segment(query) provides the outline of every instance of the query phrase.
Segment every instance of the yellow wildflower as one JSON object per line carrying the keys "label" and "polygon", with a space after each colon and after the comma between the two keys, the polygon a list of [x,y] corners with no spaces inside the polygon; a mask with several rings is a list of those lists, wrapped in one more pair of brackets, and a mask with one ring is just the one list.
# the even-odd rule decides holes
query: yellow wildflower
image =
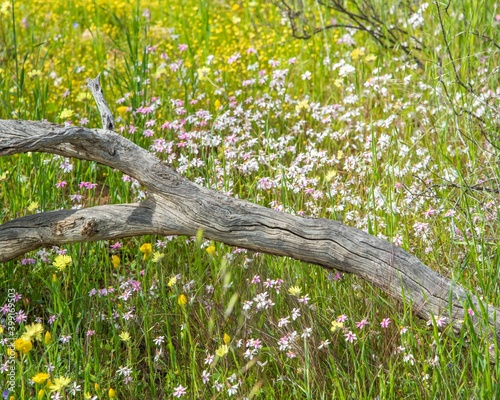
{"label": "yellow wildflower", "polygon": [[36,201],[32,201],[28,206],[27,209],[29,212],[33,212],[37,210],[39,206],[39,205]]}
{"label": "yellow wildflower", "polygon": [[221,103],[219,99],[216,99],[214,103],[215,109],[218,110],[219,110],[220,106],[221,108]]}
{"label": "yellow wildflower", "polygon": [[41,388],[38,392],[37,397],[38,400],[40,400],[44,397],[45,393],[46,392],[42,389]]}
{"label": "yellow wildflower", "polygon": [[221,345],[215,352],[217,356],[221,357],[225,356],[228,352],[229,350],[228,346],[224,344],[225,345]]}
{"label": "yellow wildflower", "polygon": [[336,332],[338,330],[342,329],[344,325],[342,322],[339,322],[335,320],[333,322],[332,320],[332,325],[330,329],[332,332]]}
{"label": "yellow wildflower", "polygon": [[213,245],[206,247],[206,251],[210,256],[214,256],[216,251],[216,247]]}
{"label": "yellow wildflower", "polygon": [[153,76],[154,76],[154,78],[158,80],[159,78],[160,80],[161,76],[166,74],[166,68],[163,66],[159,66]]}
{"label": "yellow wildflower", "polygon": [[187,304],[188,300],[186,296],[187,295],[182,294],[180,296],[179,294],[178,300],[178,304],[181,306],[183,306]]}
{"label": "yellow wildflower", "polygon": [[127,112],[128,108],[127,106],[121,106],[117,108],[117,112],[122,116]]}
{"label": "yellow wildflower", "polygon": [[110,398],[115,398],[116,396],[115,390],[112,388],[110,388],[108,392],[109,399]]}
{"label": "yellow wildflower", "polygon": [[225,334],[224,332],[223,341],[225,344],[229,344],[231,340],[231,338],[226,332]]}
{"label": "yellow wildflower", "polygon": [[370,62],[376,60],[377,56],[372,54],[370,54],[368,55],[364,58],[365,63],[366,62]]}
{"label": "yellow wildflower", "polygon": [[43,325],[40,323],[33,323],[31,324],[26,326],[25,329],[26,331],[21,337],[23,340],[28,341],[35,339],[39,341],[42,339],[42,334],[44,330]]}
{"label": "yellow wildflower", "polygon": [[27,341],[21,338],[14,340],[14,344],[15,350],[17,350],[22,352],[25,354],[26,354],[32,349],[32,345],[31,341]]}
{"label": "yellow wildflower", "polygon": [[119,256],[115,255],[114,254],[111,258],[111,262],[114,268],[116,269],[118,268],[120,264],[120,260]]}
{"label": "yellow wildflower", "polygon": [[74,111],[66,108],[60,113],[59,118],[63,120],[64,120],[68,119],[74,115]]}
{"label": "yellow wildflower", "polygon": [[126,331],[122,332],[119,336],[120,337],[122,341],[126,342],[130,341],[131,337],[128,331]]}
{"label": "yellow wildflower", "polygon": [[140,250],[144,255],[144,260],[145,260],[149,259],[152,253],[152,245],[149,243],[143,243],[145,244],[141,245]]}
{"label": "yellow wildflower", "polygon": [[307,99],[306,99],[299,101],[296,106],[296,111],[299,112],[303,109],[305,110],[309,109],[309,104]]}
{"label": "yellow wildflower", "polygon": [[335,170],[331,170],[328,172],[327,173],[325,177],[326,181],[329,182],[337,175],[337,171]]}
{"label": "yellow wildflower", "polygon": [[156,263],[160,261],[160,260],[164,258],[165,254],[161,253],[158,251],[157,251],[153,253],[152,257],[152,261]]}
{"label": "yellow wildflower", "polygon": [[72,264],[72,260],[71,256],[65,255],[58,255],[53,262],[53,264],[59,271],[63,271],[67,268],[66,267]]}
{"label": "yellow wildflower", "polygon": [[42,72],[40,70],[36,69],[37,70],[33,70],[28,73],[28,76],[31,78],[36,78],[42,75]]}
{"label": "yellow wildflower", "polygon": [[49,386],[49,389],[52,391],[60,391],[71,383],[71,379],[68,377],[67,377],[61,376],[63,377],[59,377],[55,378],[53,384]]}
{"label": "yellow wildflower", "polygon": [[359,58],[364,55],[364,49],[360,48],[355,48],[351,53],[351,57],[353,60],[357,60]]}
{"label": "yellow wildflower", "polygon": [[86,91],[82,92],[80,92],[75,100],[83,102],[87,100],[91,100],[92,98],[92,96],[90,92]]}
{"label": "yellow wildflower", "polygon": [[288,291],[289,293],[294,296],[299,296],[302,290],[300,287],[296,286],[293,286],[288,289]]}
{"label": "yellow wildflower", "polygon": [[172,276],[169,280],[167,284],[170,288],[171,287],[175,285],[177,281],[177,277],[176,276]]}
{"label": "yellow wildflower", "polygon": [[34,376],[33,376],[32,380],[34,383],[41,384],[45,382],[49,377],[49,374],[41,372],[42,373],[38,373]]}
{"label": "yellow wildflower", "polygon": [[201,81],[208,80],[208,76],[211,70],[207,67],[202,67],[197,70],[198,78]]}
{"label": "yellow wildflower", "polygon": [[44,339],[44,344],[47,345],[51,343],[52,341],[51,337],[51,333],[48,331],[46,331]]}
{"label": "yellow wildflower", "polygon": [[0,6],[0,13],[5,14],[3,15],[8,16],[11,11],[11,2],[9,1],[4,1]]}

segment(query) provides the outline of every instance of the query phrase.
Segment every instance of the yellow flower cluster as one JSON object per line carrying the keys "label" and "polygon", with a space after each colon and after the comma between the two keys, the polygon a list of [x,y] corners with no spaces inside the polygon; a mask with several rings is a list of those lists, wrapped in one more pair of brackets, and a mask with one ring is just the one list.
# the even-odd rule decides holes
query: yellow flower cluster
{"label": "yellow flower cluster", "polygon": [[59,255],[54,259],[53,264],[55,268],[59,271],[64,271],[68,266],[72,265],[72,260],[71,256],[65,255]]}
{"label": "yellow flower cluster", "polygon": [[140,250],[143,253],[144,257],[143,255],[144,260],[146,260],[150,258],[152,254],[153,251],[152,246],[150,243],[145,243],[141,245]]}
{"label": "yellow flower cluster", "polygon": [[42,335],[44,331],[43,325],[40,323],[32,323],[32,324],[25,326],[25,333],[19,338],[14,341],[14,349],[25,354],[29,353],[32,349],[34,340],[38,341],[42,341]]}
{"label": "yellow flower cluster", "polygon": [[14,346],[15,350],[22,352],[23,354],[27,354],[32,348],[32,343],[31,341],[27,341],[22,338],[19,338],[14,341]]}

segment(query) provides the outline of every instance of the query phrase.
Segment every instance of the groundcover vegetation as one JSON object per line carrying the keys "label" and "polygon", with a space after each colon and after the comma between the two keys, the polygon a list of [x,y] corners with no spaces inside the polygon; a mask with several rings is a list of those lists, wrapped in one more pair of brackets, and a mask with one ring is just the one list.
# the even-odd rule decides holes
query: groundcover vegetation
{"label": "groundcover vegetation", "polygon": [[[346,12],[329,6],[339,1],[201,1],[38,1],[0,3],[0,119],[46,120],[76,126],[101,127],[101,119],[85,80],[100,73],[105,95],[115,118],[116,131],[166,162],[193,182],[279,211],[307,217],[335,219],[391,242],[420,258],[426,265],[477,294],[485,303],[500,306],[499,195],[499,105],[498,66],[500,11],[491,1],[424,2],[374,1],[346,1]],[[82,243],[42,249],[2,264],[0,271],[0,388],[5,399],[205,398],[416,399],[491,399],[500,397],[498,344],[466,323],[460,332],[452,332],[443,316],[424,321],[415,316],[411,303],[398,302],[360,278],[295,261],[210,242],[200,233],[195,237],[137,237],[109,242]],[[147,198],[147,192],[130,176],[97,164],[38,152],[0,158],[0,222],[39,212],[136,201]],[[383,21],[377,29],[372,18],[361,27],[347,18],[365,12]]]}

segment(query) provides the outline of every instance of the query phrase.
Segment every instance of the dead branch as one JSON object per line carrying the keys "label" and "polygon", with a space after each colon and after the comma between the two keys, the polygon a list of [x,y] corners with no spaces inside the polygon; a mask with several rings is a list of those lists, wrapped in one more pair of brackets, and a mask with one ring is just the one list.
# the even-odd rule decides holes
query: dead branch
{"label": "dead branch", "polygon": [[[324,267],[358,275],[382,289],[394,298],[411,303],[417,315],[425,319],[446,315],[455,330],[460,330],[467,318],[472,318],[478,330],[492,330],[500,343],[500,322],[496,320],[497,309],[482,302],[470,292],[427,267],[415,257],[388,242],[335,221],[323,219],[307,219],[279,212],[244,201],[232,198],[192,183],[150,153],[121,136],[111,131],[58,125],[46,122],[0,120],[0,156],[28,152],[44,152],[93,161],[119,170],[137,179],[148,191],[148,200],[136,204],[108,205],[76,210],[65,210],[41,213],[12,220],[0,226],[0,262],[8,261],[24,253],[40,247],[87,241],[106,240],[147,234],[166,235],[195,235],[200,228],[206,238],[228,244],[270,254],[285,256]],[[471,317],[466,313],[469,307],[474,309],[476,315]]]}
{"label": "dead branch", "polygon": [[96,78],[92,79],[87,77],[87,86],[91,91],[96,102],[99,112],[101,116],[102,125],[103,129],[114,131],[114,118],[111,112],[105,99],[104,94],[102,88],[100,84],[100,72]]}
{"label": "dead branch", "polygon": [[[289,21],[292,32],[294,38],[306,40],[317,34],[330,29],[350,29],[364,32],[371,36],[380,47],[387,49],[400,49],[422,69],[423,65],[421,52],[425,49],[424,43],[417,37],[401,27],[397,20],[389,21],[386,14],[383,18],[371,0],[367,0],[359,2],[355,0],[314,0],[320,5],[335,12],[335,21],[315,27],[311,21],[311,17],[306,14],[302,0],[272,0],[273,4],[278,7]],[[405,5],[408,15],[414,11],[410,3]]]}

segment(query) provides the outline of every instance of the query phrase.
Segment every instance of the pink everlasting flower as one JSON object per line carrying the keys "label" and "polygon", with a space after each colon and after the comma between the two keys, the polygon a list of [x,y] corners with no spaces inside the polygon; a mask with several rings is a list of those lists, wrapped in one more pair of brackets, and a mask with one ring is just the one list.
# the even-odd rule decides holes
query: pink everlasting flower
{"label": "pink everlasting flower", "polygon": [[342,323],[346,322],[348,319],[348,317],[344,314],[342,314],[337,317],[336,321]]}
{"label": "pink everlasting flower", "polygon": [[357,336],[351,331],[348,332],[348,333],[344,335],[345,339],[349,342],[352,343],[357,340]]}
{"label": "pink everlasting flower", "polygon": [[383,329],[388,328],[388,326],[389,326],[391,322],[390,318],[384,318],[380,324]]}
{"label": "pink everlasting flower", "polygon": [[110,246],[111,249],[116,250],[122,247],[122,243],[120,242],[116,242],[115,244],[111,245]]}
{"label": "pink everlasting flower", "polygon": [[356,326],[358,329],[362,329],[364,326],[369,324],[369,322],[365,319],[362,320],[358,322],[356,322]]}

